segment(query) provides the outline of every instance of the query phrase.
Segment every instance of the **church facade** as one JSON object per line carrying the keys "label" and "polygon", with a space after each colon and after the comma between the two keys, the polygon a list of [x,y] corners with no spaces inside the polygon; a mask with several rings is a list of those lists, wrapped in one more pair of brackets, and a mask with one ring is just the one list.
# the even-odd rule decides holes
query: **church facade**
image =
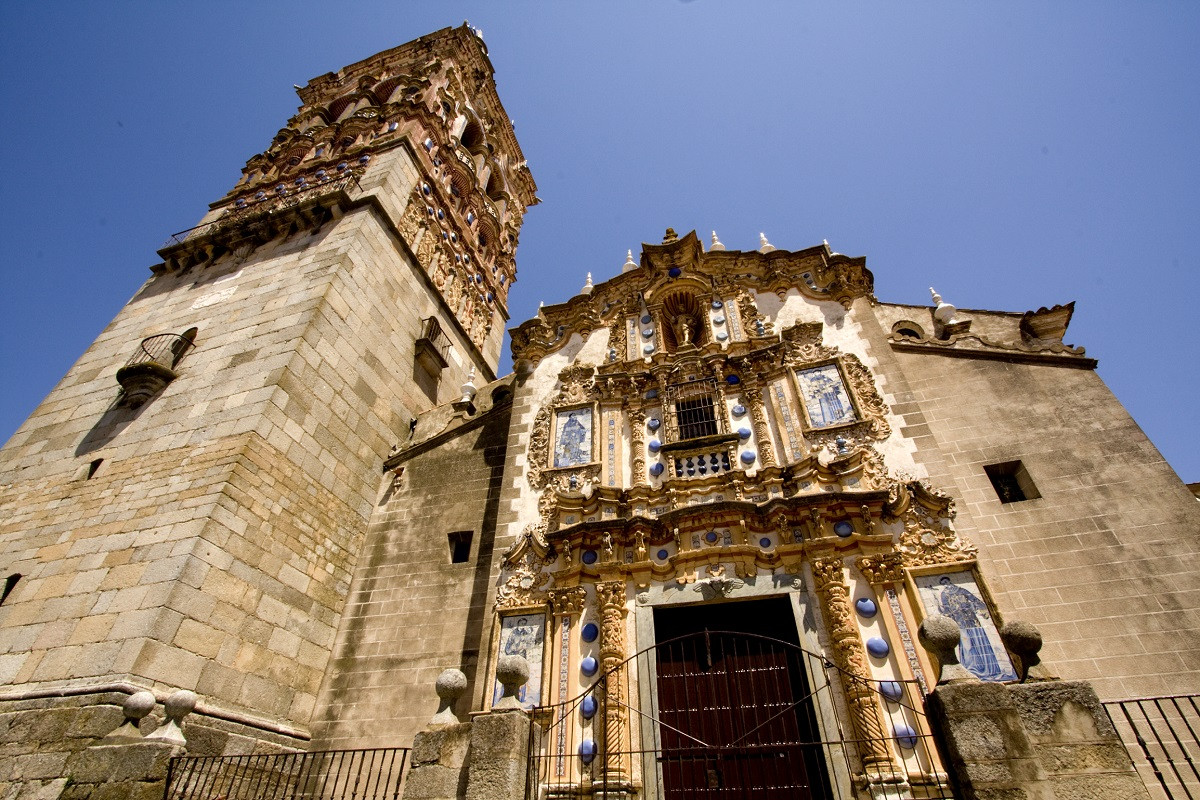
{"label": "church facade", "polygon": [[[928,732],[918,706],[939,668],[915,639],[921,621],[937,613],[958,622],[962,665],[983,681],[1016,681],[1019,667],[999,635],[1006,620],[1033,622],[1045,636],[1044,662],[1059,677],[1091,681],[1104,700],[1200,692],[1200,515],[1194,498],[1095,373],[1096,361],[1066,340],[1073,304],[1012,312],[895,304],[876,298],[866,260],[818,247],[733,251],[712,236],[668,232],[597,284],[510,329],[515,373],[497,376],[521,221],[537,190],[498,96],[483,42],[466,26],[432,34],[308,82],[297,113],[196,227],[171,238],[149,280],[0,453],[0,565],[9,577],[0,615],[7,642],[0,658],[0,713],[76,713],[137,689],[197,691],[194,748],[209,753],[408,745],[436,709],[433,678],[450,666],[468,676],[460,713],[486,711],[501,696],[494,676],[501,655],[522,655],[531,669],[518,702],[541,713],[555,783],[580,786],[602,741],[601,767],[636,793],[666,779],[634,754],[662,751],[686,718],[779,697],[772,686],[697,711],[671,681],[671,643],[727,630],[804,655],[782,673],[814,741],[839,737],[857,744],[809,771],[901,776],[916,789],[938,766],[914,741]],[[730,644],[723,653],[744,685],[776,668]],[[712,650],[679,654],[679,676],[712,668]]]}

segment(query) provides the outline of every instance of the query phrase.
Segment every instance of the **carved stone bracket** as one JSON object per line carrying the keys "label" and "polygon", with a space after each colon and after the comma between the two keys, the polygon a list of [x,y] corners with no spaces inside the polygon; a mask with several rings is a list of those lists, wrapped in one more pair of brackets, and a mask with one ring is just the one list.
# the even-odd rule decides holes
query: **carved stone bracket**
{"label": "carved stone bracket", "polygon": [[549,590],[549,596],[552,613],[557,616],[571,616],[581,614],[586,600],[586,590],[581,586],[554,588]]}
{"label": "carved stone bracket", "polygon": [[861,556],[855,562],[858,569],[867,579],[872,586],[878,586],[882,584],[901,582],[903,578],[903,571],[904,565],[902,555],[896,551],[891,553]]}

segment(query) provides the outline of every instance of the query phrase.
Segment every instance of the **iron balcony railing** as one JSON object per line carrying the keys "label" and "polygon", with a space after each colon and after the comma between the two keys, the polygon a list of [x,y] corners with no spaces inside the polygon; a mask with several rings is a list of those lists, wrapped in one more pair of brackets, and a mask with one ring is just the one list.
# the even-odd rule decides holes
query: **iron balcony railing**
{"label": "iron balcony railing", "polygon": [[297,206],[312,199],[352,187],[361,189],[358,180],[363,168],[356,168],[345,173],[323,178],[313,177],[311,182],[306,179],[303,185],[289,187],[282,183],[272,191],[265,191],[263,198],[256,197],[230,209],[220,217],[212,221],[175,233],[165,241],[160,250],[169,248],[210,232],[236,225],[255,218]]}
{"label": "iron balcony railing", "polygon": [[1153,800],[1200,800],[1200,695],[1190,694],[1104,702],[1110,718],[1126,747]]}
{"label": "iron balcony railing", "polygon": [[232,756],[186,756],[174,758],[170,761],[165,800],[342,800],[399,800],[408,762],[409,748],[376,748]]}
{"label": "iron balcony railing", "polygon": [[172,370],[178,362],[194,344],[193,340],[183,335],[168,333],[148,337],[142,341],[137,349],[124,366],[128,367],[152,362]]}

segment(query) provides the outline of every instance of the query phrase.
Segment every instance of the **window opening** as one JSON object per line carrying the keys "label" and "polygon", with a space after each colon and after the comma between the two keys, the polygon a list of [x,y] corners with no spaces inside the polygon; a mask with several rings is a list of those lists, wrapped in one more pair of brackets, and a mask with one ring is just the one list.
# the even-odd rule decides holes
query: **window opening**
{"label": "window opening", "polygon": [[19,573],[14,573],[9,575],[6,579],[2,592],[0,592],[0,604],[1,606],[11,593],[19,581],[23,576]]}
{"label": "window opening", "polygon": [[1021,460],[1007,462],[985,465],[984,469],[1001,503],[1005,504],[1040,498],[1041,496]]}
{"label": "window opening", "polygon": [[682,441],[715,435],[721,431],[716,413],[716,379],[702,379],[668,387],[669,415],[668,437],[672,441]]}
{"label": "window opening", "polygon": [[451,563],[464,563],[469,562],[471,546],[473,535],[473,531],[460,531],[449,533],[448,539]]}
{"label": "window opening", "polygon": [[101,457],[90,462],[85,479],[93,478],[103,461]]}

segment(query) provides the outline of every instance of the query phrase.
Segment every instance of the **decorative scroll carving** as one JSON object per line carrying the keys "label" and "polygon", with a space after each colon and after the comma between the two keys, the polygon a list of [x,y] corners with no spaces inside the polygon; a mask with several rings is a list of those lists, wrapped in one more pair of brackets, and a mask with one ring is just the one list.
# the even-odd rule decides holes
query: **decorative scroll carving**
{"label": "decorative scroll carving", "polygon": [[785,363],[794,367],[831,358],[837,355],[837,350],[824,345],[822,341],[823,323],[798,323],[782,331],[781,335],[785,349]]}
{"label": "decorative scroll carving", "polygon": [[645,412],[639,408],[631,408],[627,411],[631,427],[632,479],[630,483],[634,486],[644,485],[646,472],[644,434],[646,417]]}
{"label": "decorative scroll carving", "polygon": [[581,613],[586,599],[586,590],[581,586],[562,588],[554,588],[549,590],[549,597],[551,609],[554,615],[577,615]]}
{"label": "decorative scroll carving", "polygon": [[495,610],[544,606],[550,601],[547,590],[553,581],[553,577],[543,572],[543,568],[548,566],[548,560],[540,556],[532,549],[527,549],[524,554],[512,567],[510,572],[498,588]]}
{"label": "decorative scroll carving", "polygon": [[947,526],[931,522],[914,511],[909,511],[904,522],[904,531],[901,535],[897,547],[906,566],[914,566],[952,563],[975,560],[977,554],[977,549]]}
{"label": "decorative scroll carving", "polygon": [[869,371],[854,354],[848,354],[842,357],[843,368],[858,401],[860,411],[865,422],[869,424],[872,435],[878,439],[885,439],[890,435],[891,429],[886,417],[888,408],[877,390]]}
{"label": "decorative scroll carving", "polygon": [[739,288],[736,297],[736,302],[747,337],[763,336],[770,335],[773,331],[773,324],[768,321],[765,316],[760,313],[752,297],[745,289]]}
{"label": "decorative scroll carving", "polygon": [[719,563],[709,568],[707,577],[696,582],[693,586],[694,591],[702,593],[706,601],[716,596],[727,597],[734,591],[745,585],[743,580],[727,576],[725,567]]}
{"label": "decorative scroll carving", "polygon": [[828,622],[836,660],[859,743],[863,762],[868,771],[888,771],[893,768],[892,759],[872,684],[867,660],[854,619],[845,578],[843,560],[835,558],[814,559],[812,566],[816,590],[822,600]]}
{"label": "decorative scroll carving", "polygon": [[531,487],[536,490],[544,488],[543,473],[549,463],[550,417],[550,409],[544,407],[537,412],[531,431],[528,448],[526,476]]}

